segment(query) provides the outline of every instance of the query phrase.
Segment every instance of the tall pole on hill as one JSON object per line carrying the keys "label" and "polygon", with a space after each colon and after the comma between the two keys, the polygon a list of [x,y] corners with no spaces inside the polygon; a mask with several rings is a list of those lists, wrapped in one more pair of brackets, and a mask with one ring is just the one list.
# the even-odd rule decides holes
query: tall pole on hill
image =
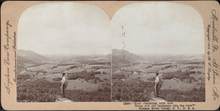
{"label": "tall pole on hill", "polygon": [[123,40],[122,43],[123,47],[122,48],[122,57],[124,60],[125,56],[124,50],[125,48],[125,40],[124,42],[125,32],[123,30],[123,24],[122,27],[122,36],[121,36]]}

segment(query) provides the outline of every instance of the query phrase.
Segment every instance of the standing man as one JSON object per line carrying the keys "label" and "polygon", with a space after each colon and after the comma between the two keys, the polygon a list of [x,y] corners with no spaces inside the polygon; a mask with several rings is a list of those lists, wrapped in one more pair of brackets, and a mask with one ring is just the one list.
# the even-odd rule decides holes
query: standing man
{"label": "standing man", "polygon": [[61,87],[61,93],[63,97],[65,97],[65,93],[66,81],[65,73],[62,73]]}
{"label": "standing man", "polygon": [[160,80],[159,75],[159,74],[160,73],[156,72],[155,84],[154,89],[155,87],[155,97],[158,97],[158,89]]}

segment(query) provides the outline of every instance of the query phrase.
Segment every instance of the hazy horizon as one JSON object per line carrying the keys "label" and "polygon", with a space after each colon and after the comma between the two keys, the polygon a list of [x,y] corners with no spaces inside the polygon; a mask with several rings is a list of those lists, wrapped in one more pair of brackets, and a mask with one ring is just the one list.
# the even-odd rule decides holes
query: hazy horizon
{"label": "hazy horizon", "polygon": [[38,54],[43,55],[50,55],[48,56],[52,55],[50,56],[55,55],[66,55],[64,56],[69,55],[83,55],[81,56],[88,55],[108,55],[112,53],[100,54],[76,54],[78,53],[74,54],[75,53],[69,54],[63,54],[59,53],[49,54],[41,54],[36,52],[32,50],[21,49],[17,49],[17,51],[21,50],[26,51],[31,51]]}
{"label": "hazy horizon", "polygon": [[[170,56],[180,56],[184,55],[182,56],[187,55],[206,55],[201,53],[199,54],[200,53],[197,54],[183,54],[185,55],[181,54],[152,54],[154,53],[150,54],[138,53],[134,53],[130,52],[130,53],[141,56],[146,55],[155,55]],[[45,56],[43,55],[51,56],[55,55],[58,56],[66,56],[70,55],[71,56],[72,55],[79,56],[94,55],[108,55],[112,54],[112,52],[111,50],[111,52],[111,53],[101,54],[39,54],[41,55]],[[33,50],[18,49],[16,50],[20,50],[31,51]],[[123,50],[120,49],[116,49],[121,51]],[[38,54],[40,53],[34,52]],[[112,50],[115,50],[115,49],[113,49]],[[127,51],[126,49],[125,51]]]}

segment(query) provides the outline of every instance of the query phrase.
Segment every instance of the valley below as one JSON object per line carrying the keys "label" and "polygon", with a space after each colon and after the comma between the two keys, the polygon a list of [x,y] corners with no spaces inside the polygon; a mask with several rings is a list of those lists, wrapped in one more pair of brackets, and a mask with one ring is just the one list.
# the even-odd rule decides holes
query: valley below
{"label": "valley below", "polygon": [[[88,101],[111,101],[111,88],[110,84],[111,78],[111,63],[110,59],[108,55],[79,55],[75,56],[69,55],[62,56],[58,55],[58,56],[54,55],[53,57],[40,56],[33,52],[30,54],[26,54],[27,57],[21,56],[18,62],[18,67],[20,67],[17,77],[18,84],[17,89],[18,94],[17,101],[20,102],[54,102],[61,97],[61,91],[60,89],[61,85],[62,73],[67,74],[66,78],[68,82],[65,92],[66,97],[75,102]],[[42,57],[48,59],[42,61]]]}
{"label": "valley below", "polygon": [[66,99],[75,102],[108,102],[113,101],[117,102],[128,101],[151,101],[154,97],[154,82],[156,77],[155,73],[158,72],[162,82],[162,84],[159,90],[159,98],[172,102],[205,102],[205,76],[204,55],[158,55],[160,56],[152,55],[143,55],[133,54],[127,51],[124,57],[122,55],[121,50],[113,49],[112,54],[106,55],[40,55],[33,52],[23,50],[18,53],[17,98],[17,102],[54,102],[61,99],[61,91],[60,89],[61,85],[62,73],[67,74],[66,79],[67,77],[68,84],[65,90]]}

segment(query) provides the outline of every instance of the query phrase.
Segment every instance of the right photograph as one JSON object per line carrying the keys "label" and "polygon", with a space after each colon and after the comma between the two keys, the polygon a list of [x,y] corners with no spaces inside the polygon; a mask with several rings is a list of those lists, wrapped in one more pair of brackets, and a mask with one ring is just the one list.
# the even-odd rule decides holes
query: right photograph
{"label": "right photograph", "polygon": [[115,13],[111,21],[112,33],[112,39],[111,43],[112,51],[112,94],[111,92],[112,101],[119,102],[125,101],[154,102],[205,102],[205,40],[203,19],[199,12],[195,9],[187,5],[168,2],[149,2],[145,3],[137,3],[124,6]]}

